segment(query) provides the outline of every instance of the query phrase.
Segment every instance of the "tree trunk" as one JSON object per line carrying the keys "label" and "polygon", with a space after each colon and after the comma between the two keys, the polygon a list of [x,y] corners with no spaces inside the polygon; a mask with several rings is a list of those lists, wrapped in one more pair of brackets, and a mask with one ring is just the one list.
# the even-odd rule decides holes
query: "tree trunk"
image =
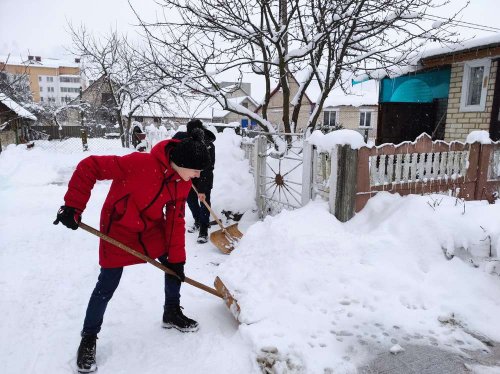
{"label": "tree trunk", "polygon": [[120,137],[122,145],[122,147],[126,147],[124,131],[124,128],[123,119],[121,115],[121,111],[117,109],[116,114],[117,120],[119,127]]}

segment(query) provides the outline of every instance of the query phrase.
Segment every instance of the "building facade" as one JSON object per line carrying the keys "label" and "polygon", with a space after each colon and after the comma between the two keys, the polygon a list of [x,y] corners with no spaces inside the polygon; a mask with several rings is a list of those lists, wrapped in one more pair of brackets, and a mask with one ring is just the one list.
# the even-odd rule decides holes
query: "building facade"
{"label": "building facade", "polygon": [[[269,104],[267,108],[267,120],[276,126],[278,131],[284,131],[283,118],[283,96],[281,86],[279,83],[271,93],[270,96]],[[314,104],[306,93],[303,97],[297,121],[295,128],[295,132],[302,132],[306,129],[310,114],[311,114],[314,107]],[[294,98],[298,91],[300,86],[294,76],[290,75],[288,80],[290,93],[290,101]],[[262,117],[262,104],[255,111]],[[289,108],[290,117],[291,117],[294,107],[290,103]]]}
{"label": "building facade", "polygon": [[445,65],[450,66],[450,74],[446,118],[446,126],[444,130],[444,141],[465,140],[470,131],[479,130],[489,131],[492,140],[500,140],[500,120],[499,116],[500,88],[500,79],[497,73],[500,54],[500,36],[495,44],[474,47],[472,54],[470,50],[460,51],[439,56],[433,56],[422,60],[423,65],[427,67],[441,67]]}
{"label": "building facade", "polygon": [[341,128],[354,130],[359,132],[367,139],[374,139],[376,136],[378,105],[362,105],[358,106],[352,105],[339,105],[337,106],[328,106],[323,109],[323,118],[319,121],[323,121],[319,127],[335,129],[336,128]]}
{"label": "building facade", "polygon": [[473,39],[453,46],[426,51],[411,72],[401,76],[382,79],[379,119],[378,143],[390,142],[395,143],[408,140],[413,141],[424,132],[433,138],[448,141],[465,141],[469,133],[476,130],[488,131],[492,140],[500,140],[500,76],[498,72],[498,63],[500,59],[500,33],[490,37]]}
{"label": "building facade", "polygon": [[10,144],[18,144],[28,141],[29,135],[29,126],[36,120],[35,116],[19,104],[1,92],[0,93],[0,153],[2,148]]}
{"label": "building facade", "polygon": [[18,59],[11,57],[0,57],[0,69],[8,74],[17,75],[27,75],[34,102],[45,103],[59,106],[68,103],[79,96],[80,88],[86,89],[85,80],[81,77],[80,60],[76,59],[72,62],[57,59],[47,58],[43,58],[40,56],[30,56],[26,59]]}

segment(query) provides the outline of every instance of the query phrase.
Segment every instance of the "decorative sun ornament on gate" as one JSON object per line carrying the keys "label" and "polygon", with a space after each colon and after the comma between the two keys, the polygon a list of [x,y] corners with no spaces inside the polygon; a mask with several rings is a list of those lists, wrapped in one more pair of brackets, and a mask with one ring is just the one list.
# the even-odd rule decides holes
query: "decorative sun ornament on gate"
{"label": "decorative sun ornament on gate", "polygon": [[284,154],[277,155],[271,154],[266,158],[266,177],[264,198],[268,213],[273,214],[279,213],[283,209],[295,209],[301,206],[301,196],[302,156],[291,148]]}

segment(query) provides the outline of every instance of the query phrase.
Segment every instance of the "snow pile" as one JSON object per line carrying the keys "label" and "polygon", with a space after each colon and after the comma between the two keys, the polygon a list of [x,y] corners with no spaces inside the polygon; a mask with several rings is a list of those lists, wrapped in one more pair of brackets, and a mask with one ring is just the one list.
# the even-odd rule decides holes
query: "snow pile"
{"label": "snow pile", "polygon": [[166,139],[170,138],[175,134],[175,130],[168,130],[164,125],[160,125],[157,127],[153,124],[149,124],[151,125],[146,126],[145,131],[147,135],[147,139],[149,144],[151,148],[159,142]]}
{"label": "snow pile", "polygon": [[[82,230],[73,231],[52,223],[61,204],[71,175],[78,162],[91,154],[122,155],[132,151],[122,148],[119,140],[89,139],[89,152],[83,152],[80,139],[46,142],[36,141],[33,149],[27,149],[25,145],[5,147],[0,155],[0,308],[2,315],[0,322],[0,359],[3,373],[76,373],[75,359],[87,303],[98,278],[98,239]],[[220,299],[188,285],[183,285],[181,302],[187,315],[199,321],[201,328],[197,334],[185,334],[160,328],[163,309],[163,273],[151,265],[145,264],[125,268],[120,285],[108,307],[97,345],[98,373],[136,373],[163,374],[167,371],[182,373],[258,373],[258,367],[248,342],[239,333],[237,324]],[[228,258],[209,243],[201,245],[196,243],[197,234],[186,234],[187,261],[186,275],[210,286],[217,275],[218,264]],[[217,152],[223,165],[228,167],[228,178],[239,178],[239,172],[245,177],[249,166],[242,160],[238,149],[228,150],[223,146],[237,147],[237,142],[230,133],[224,135]],[[101,181],[95,185],[88,205],[83,214],[83,222],[98,228],[101,205],[109,189],[110,181]],[[242,198],[241,205],[247,206],[249,200],[234,187],[225,191],[214,190],[218,206],[226,207],[226,195],[229,202]],[[239,181],[227,181],[222,167],[216,177],[216,185],[235,186]],[[228,196],[230,191],[238,196]],[[188,220],[192,220],[187,208]]]}
{"label": "snow pile", "polygon": [[[500,312],[500,279],[455,257],[449,261],[443,252],[448,252],[448,259],[458,248],[474,255],[486,255],[491,245],[494,256],[499,252],[500,206],[477,202],[460,202],[448,196],[400,196],[381,192],[369,201],[366,207],[348,223],[342,224],[329,214],[327,203],[316,201],[297,211],[286,211],[255,224],[247,231],[239,246],[221,267],[221,278],[237,298],[241,309],[241,331],[253,342],[256,353],[264,347],[280,357],[279,364],[291,370],[312,373],[354,373],[357,366],[366,359],[371,348],[388,350],[398,344],[404,349],[406,343],[437,345],[450,349],[462,346],[468,349],[483,347],[482,343],[467,332],[473,332],[499,341],[500,327],[496,320]],[[442,316],[453,316],[441,323]]]}
{"label": "snow pile", "polygon": [[1,153],[0,182],[0,188],[8,186],[14,187],[17,186],[43,186],[49,184],[58,184],[67,183],[67,179],[73,171],[79,161],[91,154],[102,155],[112,154],[123,155],[133,151],[121,147],[120,140],[92,139],[88,139],[89,152],[84,152],[81,139],[73,138],[61,142],[40,140],[35,142],[35,146],[27,150],[25,145],[10,145]]}
{"label": "snow pile", "polygon": [[358,132],[354,130],[346,129],[341,129],[325,134],[318,130],[314,131],[307,140],[311,144],[315,145],[318,149],[319,152],[328,152],[332,150],[336,145],[350,145],[352,149],[358,149],[362,147],[367,145],[364,141],[363,136]]}
{"label": "snow pile", "polygon": [[226,128],[222,133],[216,133],[217,138],[215,142],[216,152],[216,160],[214,174],[214,187],[211,199],[215,211],[227,210],[243,213],[251,209],[255,206],[255,189],[253,176],[249,171],[249,161],[244,158],[244,152],[240,147],[241,141],[241,137],[236,135],[234,130],[230,128]]}
{"label": "snow pile", "polygon": [[478,142],[482,144],[491,144],[492,142],[488,131],[482,130],[474,130],[476,131],[471,131],[468,135],[466,139],[466,143],[471,144],[475,142]]}
{"label": "snow pile", "polygon": [[[402,197],[380,192],[349,222],[341,223],[328,213],[327,202],[314,201],[303,208],[269,217],[248,227],[238,247],[230,256],[222,255],[212,244],[196,245],[196,234],[186,234],[186,275],[209,286],[218,275],[237,298],[242,310],[239,327],[219,298],[187,285],[183,286],[181,302],[186,314],[200,322],[200,331],[195,335],[162,330],[160,326],[163,298],[163,273],[148,264],[125,268],[120,286],[108,307],[98,342],[97,357],[100,373],[165,373],[166,367],[173,372],[260,373],[264,367],[278,373],[355,373],[357,368],[378,352],[405,349],[408,344],[433,345],[450,350],[486,348],[480,340],[489,339],[500,341],[500,326],[497,321],[500,310],[500,282],[497,263],[483,259],[488,255],[497,256],[500,249],[500,205],[489,205],[484,202],[467,202],[442,195]],[[0,253],[0,308],[2,312],[0,323],[0,358],[5,373],[63,373],[72,372],[86,305],[99,273],[97,239],[86,232],[52,225],[58,207],[62,204],[68,181],[78,161],[90,154],[126,154],[131,150],[121,148],[119,140],[89,139],[89,152],[83,152],[80,139],[58,142],[35,141],[35,148],[9,146],[0,155],[0,220],[2,249]],[[254,205],[254,183],[234,130],[217,134],[215,176],[213,198],[215,210],[228,209],[246,211],[243,221],[256,218],[249,211]],[[96,184],[82,219],[93,227],[98,225],[100,209],[109,188],[109,180]]]}

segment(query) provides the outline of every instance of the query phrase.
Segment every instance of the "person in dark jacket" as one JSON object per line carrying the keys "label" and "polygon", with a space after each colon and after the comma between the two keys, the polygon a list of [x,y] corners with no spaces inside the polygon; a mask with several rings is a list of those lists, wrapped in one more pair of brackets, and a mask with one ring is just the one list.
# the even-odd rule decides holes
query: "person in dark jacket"
{"label": "person in dark jacket", "polygon": [[210,154],[211,164],[202,171],[200,177],[193,179],[192,183],[198,191],[198,194],[192,189],[189,193],[187,200],[188,205],[194,219],[194,224],[188,228],[188,232],[192,233],[199,230],[198,243],[206,243],[208,240],[208,233],[210,218],[210,213],[203,202],[204,201],[211,207],[211,191],[213,187],[213,173],[215,162],[215,147],[214,142],[216,138],[214,134],[209,130],[203,127],[202,122],[198,119],[192,119],[187,124],[187,132],[178,132],[174,135],[173,139],[184,139],[191,136],[193,129],[203,129],[205,134],[204,140]]}
{"label": "person in dark jacket", "polygon": [[[91,156],[84,159],[79,163],[69,182],[67,191],[64,197],[65,204],[59,209],[54,225],[60,222],[75,231],[78,227],[96,181],[101,180],[113,180],[101,212],[100,231],[126,245],[160,262],[175,272],[177,276],[165,274],[164,282],[165,301],[163,315],[163,327],[177,329],[183,332],[198,330],[198,322],[183,315],[180,305],[180,295],[181,281],[185,280],[184,265],[186,260],[185,243],[185,203],[191,187],[191,179],[197,177],[210,163],[210,155],[203,141],[204,133],[200,130],[194,130],[190,137],[183,140],[168,140],[160,142],[148,153],[133,153],[123,156]],[[99,263],[101,268],[97,283],[89,301],[81,334],[82,338],[77,355],[77,367],[80,372],[91,372],[97,369],[95,357],[97,335],[100,331],[107,305],[118,285],[123,271],[122,267],[145,262],[140,259],[101,239],[99,247]]]}

